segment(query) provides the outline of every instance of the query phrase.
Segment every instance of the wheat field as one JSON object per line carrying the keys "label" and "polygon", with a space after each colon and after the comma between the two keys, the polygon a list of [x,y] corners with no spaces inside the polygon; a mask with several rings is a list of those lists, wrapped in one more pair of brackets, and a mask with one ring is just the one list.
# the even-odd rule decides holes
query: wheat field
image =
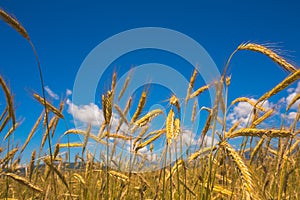
{"label": "wheat field", "polygon": [[[245,199],[250,200],[269,199],[289,199],[293,200],[300,199],[300,164],[299,133],[300,103],[295,118],[290,124],[284,123],[280,128],[272,129],[260,126],[274,114],[274,110],[263,107],[264,102],[300,79],[300,70],[268,47],[259,44],[249,43],[242,44],[236,48],[230,56],[220,79],[212,83],[198,88],[194,87],[197,77],[196,69],[191,76],[185,100],[180,99],[174,94],[169,100],[168,112],[165,117],[162,110],[156,109],[144,114],[143,111],[146,101],[152,98],[146,89],[135,101],[139,103],[134,111],[131,107],[133,97],[128,98],[125,108],[120,107],[119,102],[127,88],[128,83],[133,77],[128,76],[120,93],[116,94],[115,90],[118,73],[113,72],[111,87],[107,90],[102,92],[101,98],[104,121],[96,133],[88,123],[86,130],[70,129],[63,133],[66,137],[71,134],[80,135],[85,139],[81,142],[53,143],[53,137],[56,133],[57,124],[64,119],[63,111],[66,99],[62,99],[58,108],[45,99],[44,84],[38,55],[25,28],[15,19],[0,8],[0,18],[18,32],[28,41],[36,57],[37,65],[40,73],[42,94],[33,93],[33,99],[39,104],[43,105],[43,110],[39,110],[40,115],[27,135],[27,139],[22,145],[18,145],[13,142],[14,131],[18,129],[19,123],[16,116],[13,95],[4,78],[0,74],[0,83],[6,103],[0,114],[0,133],[4,140],[0,147],[0,199],[134,199],[229,199],[236,200]],[[246,97],[240,97],[229,103],[227,94],[230,89],[230,77],[227,72],[230,62],[238,51],[253,51],[263,54],[285,70],[288,75],[270,90],[265,92],[256,102]],[[213,146],[200,143],[194,152],[188,152],[184,158],[181,151],[175,162],[167,162],[168,156],[174,152],[170,151],[181,139],[183,128],[178,114],[184,114],[188,102],[193,102],[211,88],[215,89],[216,94],[214,103],[211,108],[201,108],[209,113],[201,132],[201,138],[205,138],[208,134],[217,141]],[[147,172],[136,172],[134,165],[144,166],[147,159],[140,151],[146,147],[153,151],[155,141],[165,137],[165,150],[163,154],[158,156],[166,163],[158,169]],[[246,102],[252,106],[251,117],[246,127],[241,127],[239,121],[230,127],[227,122],[227,111],[229,107],[240,102]],[[132,143],[132,163],[120,155],[118,162],[123,166],[127,166],[126,170],[119,170],[108,166],[116,156],[115,145],[108,145],[110,138],[114,138]],[[21,157],[38,128],[42,128],[43,134],[40,140],[40,148],[32,151],[29,162],[21,165]],[[90,139],[99,145],[105,146],[102,160],[94,159],[95,155],[87,147]],[[151,121],[158,116],[164,116],[165,124],[163,128],[152,132],[148,131]],[[116,133],[111,131],[111,122],[115,112],[120,118]],[[80,148],[81,152],[74,157],[60,155],[63,149],[69,153],[75,148]],[[286,108],[286,113],[300,98],[298,93]],[[198,111],[195,102],[190,122],[195,123],[195,116]],[[129,127],[130,132],[126,133],[118,131],[123,123]],[[47,143],[50,147],[47,155],[42,157],[42,150]],[[236,138],[240,138],[241,143],[233,145],[232,141]],[[128,119],[127,114],[131,109],[133,114],[132,118]]]}

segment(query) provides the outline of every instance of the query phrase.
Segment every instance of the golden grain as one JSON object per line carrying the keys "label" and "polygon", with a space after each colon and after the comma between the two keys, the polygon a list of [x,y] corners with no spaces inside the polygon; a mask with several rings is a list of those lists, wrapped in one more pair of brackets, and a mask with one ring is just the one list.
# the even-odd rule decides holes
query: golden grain
{"label": "golden grain", "polygon": [[44,98],[39,96],[37,93],[33,93],[34,98],[40,103],[45,106],[56,115],[61,118],[63,119],[64,117],[60,110],[55,107],[47,101],[44,101]]}
{"label": "golden grain", "polygon": [[174,113],[173,109],[170,109],[169,113],[166,120],[166,134],[167,144],[170,145],[172,140],[173,138],[174,140]]}
{"label": "golden grain", "polygon": [[[7,104],[8,110],[8,112],[12,120],[13,126],[14,127],[16,123],[15,113],[14,112],[13,99],[12,97],[9,89],[1,75],[0,76],[0,84],[4,92]],[[1,8],[0,10],[0,15],[1,13]]]}
{"label": "golden grain", "polygon": [[188,101],[190,99],[190,95],[192,90],[194,86],[194,83],[197,75],[197,71],[195,68],[192,76],[191,76],[189,84],[187,91],[186,99],[185,100],[186,105]]}
{"label": "golden grain", "polygon": [[0,7],[0,17],[8,24],[20,34],[25,38],[28,40],[30,40],[29,36],[25,28],[14,18],[2,9]]}
{"label": "golden grain", "polygon": [[127,76],[124,84],[120,92],[118,97],[118,101],[120,101],[120,99],[121,99],[129,84],[129,82],[131,78],[131,70],[128,74],[128,76]]}
{"label": "golden grain", "polygon": [[143,91],[140,98],[137,108],[131,120],[131,124],[132,124],[137,120],[141,113],[145,105],[146,101],[146,97],[147,95],[145,91]]}
{"label": "golden grain", "polygon": [[154,119],[152,118],[154,118],[159,115],[164,113],[163,112],[161,109],[156,109],[154,110],[153,110],[149,112],[145,115],[139,119],[135,121],[135,124],[140,127],[142,127],[146,125]]}
{"label": "golden grain", "polygon": [[157,139],[163,134],[167,131],[165,129],[161,129],[163,130],[156,131],[156,133],[153,137],[142,143],[137,145],[137,147],[135,149],[136,152],[140,149],[148,145]]}
{"label": "golden grain", "polygon": [[38,126],[40,123],[44,114],[44,112],[42,112],[39,117],[35,123],[28,136],[26,140],[21,149],[21,153],[23,152],[31,139],[38,127]]}
{"label": "golden grain", "polygon": [[254,101],[249,99],[250,98],[244,97],[240,97],[238,98],[233,101],[232,100],[231,106],[239,102],[246,102],[253,106],[254,107],[255,107],[264,112],[267,112],[265,108],[261,106],[257,105],[258,104]]}
{"label": "golden grain", "polygon": [[9,177],[25,186],[35,191],[36,192],[43,193],[43,191],[40,187],[35,185],[23,177],[17,175],[12,173],[5,173],[4,175]]}
{"label": "golden grain", "polygon": [[289,103],[286,109],[287,112],[291,107],[293,105],[300,99],[300,93],[298,93]]}
{"label": "golden grain", "polygon": [[204,86],[203,86],[199,88],[194,92],[190,95],[190,99],[197,97],[202,93],[207,90],[209,89],[210,85],[206,85]]}
{"label": "golden grain", "polygon": [[242,136],[249,136],[260,137],[264,136],[271,137],[291,137],[293,136],[292,132],[288,130],[272,129],[265,129],[247,128],[242,128],[234,132],[227,137],[232,138]]}
{"label": "golden grain", "polygon": [[292,73],[296,72],[297,70],[294,66],[289,63],[283,58],[270,49],[262,45],[251,43],[244,43],[246,44],[242,44],[236,49],[241,50],[247,50],[259,52],[267,56],[273,60],[275,62],[281,66],[286,70]]}
{"label": "golden grain", "polygon": [[264,95],[260,97],[256,103],[257,104],[267,99],[281,91],[300,78],[300,69],[298,69],[298,70],[286,78],[281,82],[273,88],[268,92],[264,94]]}

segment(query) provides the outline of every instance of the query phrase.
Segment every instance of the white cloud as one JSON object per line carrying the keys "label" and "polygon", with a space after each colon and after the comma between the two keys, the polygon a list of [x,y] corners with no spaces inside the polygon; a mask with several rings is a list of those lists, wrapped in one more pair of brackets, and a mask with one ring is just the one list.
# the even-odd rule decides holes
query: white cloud
{"label": "white cloud", "polygon": [[[240,127],[242,127],[246,126],[249,121],[250,121],[252,116],[251,117],[253,107],[252,105],[246,102],[240,102],[235,106],[234,106],[232,111],[229,114],[227,118],[231,124],[233,124],[240,120]],[[267,110],[271,109],[273,106],[274,105],[267,100],[261,104],[259,105],[261,106]],[[249,100],[256,102],[257,100],[253,98],[252,98]]]}
{"label": "white cloud", "polygon": [[66,95],[67,97],[71,95],[72,93],[73,92],[69,89],[66,90]]}
{"label": "white cloud", "polygon": [[[289,88],[288,91],[289,95],[286,97],[286,101],[287,105],[289,105],[293,98],[300,93],[300,81],[299,81],[296,88]],[[299,104],[300,104],[300,100],[296,101],[292,106],[291,109],[297,110],[295,109],[297,109]]]}
{"label": "white cloud", "polygon": [[288,88],[287,91],[289,93],[291,93],[295,91],[295,88]]}
{"label": "white cloud", "polygon": [[[100,127],[104,121],[103,111],[96,104],[92,103],[91,103],[87,105],[79,105],[81,106],[76,105],[69,99],[67,99],[66,104],[68,105],[68,109],[67,112],[72,115],[74,119],[75,119],[79,122],[83,123],[83,125],[91,124],[93,126]],[[113,113],[112,115],[111,122],[111,131],[115,132],[120,118],[117,114]],[[120,129],[120,132],[125,132],[127,131],[127,127],[125,123],[123,123]]]}
{"label": "white cloud", "polygon": [[86,124],[90,124],[94,126],[100,126],[101,124],[104,120],[102,113],[102,111],[98,106],[93,103],[91,103],[87,105],[78,106],[74,104],[73,104],[68,98],[66,102],[69,107],[68,108],[68,113],[69,113],[76,119]]}
{"label": "white cloud", "polygon": [[45,90],[48,94],[50,96],[54,99],[57,100],[59,99],[59,96],[52,91],[48,86],[45,86],[44,90],[45,88]]}
{"label": "white cloud", "polygon": [[286,115],[287,119],[292,120],[294,120],[296,118],[297,112],[289,112],[287,116]]}

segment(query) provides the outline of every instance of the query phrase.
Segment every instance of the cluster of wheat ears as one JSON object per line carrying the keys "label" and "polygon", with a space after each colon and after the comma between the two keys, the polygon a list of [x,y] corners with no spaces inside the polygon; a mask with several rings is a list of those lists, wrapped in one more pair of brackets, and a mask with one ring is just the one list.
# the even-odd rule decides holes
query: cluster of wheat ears
{"label": "cluster of wheat ears", "polygon": [[[0,116],[0,133],[7,145],[0,145],[0,199],[254,199],[300,199],[300,171],[299,130],[297,126],[300,116],[300,104],[294,121],[277,129],[261,129],[259,125],[274,114],[274,110],[263,107],[263,102],[289,86],[300,78],[300,70],[295,67],[272,50],[262,45],[251,43],[241,44],[230,56],[220,80],[197,89],[193,87],[197,77],[197,70],[192,74],[187,92],[186,98],[182,101],[177,98],[175,93],[169,100],[170,105],[165,121],[165,128],[148,133],[151,120],[164,112],[158,108],[143,115],[143,109],[146,101],[149,97],[147,91],[143,91],[133,115],[131,119],[126,118],[133,100],[130,96],[124,110],[117,104],[123,96],[131,77],[127,77],[124,86],[119,94],[114,93],[118,73],[113,73],[110,91],[104,91],[102,97],[102,106],[104,121],[96,135],[89,124],[87,130],[69,129],[63,135],[76,134],[84,135],[85,140],[81,143],[52,143],[58,122],[64,118],[63,112],[65,100],[62,100],[58,108],[51,104],[45,97],[43,80],[39,60],[33,44],[26,30],[19,22],[0,8],[0,17],[24,37],[30,44],[36,57],[43,92],[41,96],[36,93],[32,95],[44,108],[33,127],[24,143],[21,147],[14,143],[14,132],[18,127],[19,123],[16,119],[13,95],[2,76],[0,76],[0,84],[6,99],[6,106]],[[188,154],[186,160],[179,156],[176,162],[164,166],[159,170],[149,172],[137,173],[129,168],[126,172],[120,171],[116,168],[110,168],[108,164],[115,158],[115,145],[108,145],[109,138],[117,138],[121,140],[132,142],[134,157],[138,156],[142,158],[136,165],[142,165],[147,158],[138,151],[146,146],[151,152],[154,147],[154,141],[165,135],[166,141],[166,150],[177,144],[173,141],[180,140],[182,131],[181,122],[176,113],[184,112],[185,106],[189,101],[193,101],[210,88],[215,88],[216,92],[215,102],[211,108],[202,108],[209,113],[201,133],[202,138],[209,134],[218,141],[214,145],[206,146],[202,143],[198,145],[198,150]],[[234,100],[231,105],[241,102],[247,102],[253,107],[250,120],[246,127],[241,128],[239,121],[231,127],[226,127],[227,99],[227,91],[230,85],[230,78],[226,72],[231,59],[237,52],[243,50],[254,51],[264,54],[288,72],[288,76],[272,89],[255,101],[245,97],[241,97]],[[21,171],[20,165],[22,154],[35,133],[40,126],[43,132],[39,151],[33,150],[30,161],[25,165],[25,171]],[[106,146],[106,153],[101,161],[96,161],[92,153],[86,150],[89,138],[100,144]],[[110,129],[113,112],[117,113],[120,118],[116,132],[112,133]],[[82,148],[82,155],[77,154],[73,160],[68,156],[73,148]],[[242,142],[237,148],[233,148],[230,139],[237,137],[242,138]],[[124,122],[130,128],[130,133],[124,133],[118,130]],[[286,113],[300,98],[298,93],[286,108]],[[41,153],[46,141],[49,146],[48,155],[42,157]],[[199,111],[195,102],[191,119],[194,124],[195,114]],[[59,156],[62,149],[67,149],[68,154],[65,158]],[[70,162],[74,162],[76,167],[69,168]],[[172,151],[166,151],[161,157],[166,159],[166,154]],[[222,112],[223,119],[219,118],[218,112]],[[222,130],[216,129],[217,125],[222,125]],[[120,155],[119,163],[125,162]]]}

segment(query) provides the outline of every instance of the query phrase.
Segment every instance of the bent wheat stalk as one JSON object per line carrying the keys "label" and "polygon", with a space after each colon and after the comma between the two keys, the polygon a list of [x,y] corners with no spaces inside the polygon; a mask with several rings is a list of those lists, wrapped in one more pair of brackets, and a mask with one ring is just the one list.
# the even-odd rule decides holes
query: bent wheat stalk
{"label": "bent wheat stalk", "polygon": [[167,131],[164,129],[163,129],[159,131],[156,131],[157,134],[154,134],[156,135],[146,141],[140,144],[139,143],[135,149],[135,153],[136,152],[140,149],[148,145],[157,139],[163,134]]}
{"label": "bent wheat stalk", "polygon": [[293,135],[293,133],[292,132],[288,130],[272,129],[265,129],[247,128],[242,128],[238,130],[227,136],[230,138],[232,138],[242,136],[252,136],[261,137],[265,136],[270,137],[292,137]]}
{"label": "bent wheat stalk", "polygon": [[291,101],[288,105],[286,109],[287,112],[291,107],[293,105],[300,99],[300,93],[298,93]]}
{"label": "bent wheat stalk", "polygon": [[43,191],[40,187],[35,185],[28,180],[23,177],[17,175],[12,173],[5,173],[4,175],[9,177],[23,185],[35,191],[35,192],[42,193],[43,193]]}
{"label": "bent wheat stalk", "polygon": [[197,75],[197,71],[195,68],[192,76],[191,76],[189,84],[187,91],[186,100],[185,98],[185,103],[186,105],[189,99],[190,99],[190,95],[192,90],[194,86],[194,83]]}
{"label": "bent wheat stalk", "polygon": [[159,115],[164,113],[163,112],[161,109],[156,109],[154,110],[153,110],[149,112],[145,115],[139,119],[137,120],[136,120],[135,124],[140,127],[142,127],[146,125],[154,119],[152,118],[154,118]]}
{"label": "bent wheat stalk", "polygon": [[256,102],[246,97],[240,97],[238,98],[233,101],[232,102],[230,106],[231,106],[239,102],[246,102],[253,106],[254,107],[264,112],[266,112],[266,109],[264,107],[257,105],[256,106]]}
{"label": "bent wheat stalk", "polygon": [[264,95],[260,97],[256,103],[257,104],[267,99],[281,91],[300,78],[300,69],[298,69],[298,70],[286,78],[280,83],[277,85],[272,89],[268,92],[264,94]]}
{"label": "bent wheat stalk", "polygon": [[195,92],[190,95],[190,99],[194,98],[198,96],[205,91],[209,89],[210,85],[205,85],[205,86],[198,88]]}
{"label": "bent wheat stalk", "polygon": [[43,105],[47,105],[45,106],[56,115],[61,118],[63,119],[64,117],[60,110],[55,107],[47,101],[44,101],[43,97],[40,97],[37,93],[33,93],[33,97],[40,103]]}
{"label": "bent wheat stalk", "polygon": [[[12,97],[9,89],[1,75],[0,76],[0,84],[4,92],[7,104],[8,110],[8,112],[12,120],[13,126],[14,127],[15,127],[16,121],[15,113],[14,112],[13,99]],[[1,8],[0,10],[1,12]]]}
{"label": "bent wheat stalk", "polygon": [[167,144],[169,144],[170,145],[173,138],[174,140],[174,112],[172,108],[169,112],[169,113],[166,120],[166,128],[167,136],[166,134],[167,140]]}
{"label": "bent wheat stalk", "polygon": [[283,58],[270,49],[262,45],[251,43],[245,43],[247,44],[242,44],[236,49],[241,50],[246,50],[255,51],[263,54],[267,56],[273,60],[273,61],[281,66],[287,71],[291,72],[292,73],[296,72],[297,70],[293,65],[289,63]]}
{"label": "bent wheat stalk", "polygon": [[143,91],[141,96],[136,110],[131,120],[131,124],[132,124],[137,120],[141,113],[145,105],[146,99],[146,95],[147,95],[145,91]]}
{"label": "bent wheat stalk", "polygon": [[246,196],[247,196],[251,199],[261,199],[257,192],[258,190],[259,189],[255,187],[252,173],[238,153],[225,141],[222,141],[220,144],[221,147],[223,147],[233,161],[237,167],[238,171],[241,173],[241,177],[243,184],[244,189],[245,187]]}

